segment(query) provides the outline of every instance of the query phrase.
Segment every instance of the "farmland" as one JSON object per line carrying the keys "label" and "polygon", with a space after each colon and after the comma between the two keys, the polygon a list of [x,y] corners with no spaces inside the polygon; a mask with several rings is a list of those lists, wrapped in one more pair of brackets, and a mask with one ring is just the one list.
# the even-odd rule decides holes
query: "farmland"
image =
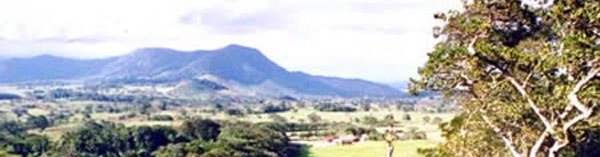
{"label": "farmland", "polygon": [[[287,98],[283,99],[266,97],[255,99],[233,98],[205,99],[187,99],[173,98],[156,93],[132,92],[128,89],[111,89],[109,93],[98,94],[86,89],[76,88],[63,89],[57,88],[46,89],[41,93],[39,89],[13,88],[14,93],[19,93],[24,99],[0,101],[0,114],[7,123],[14,122],[35,137],[46,138],[52,143],[66,140],[65,134],[88,129],[94,125],[119,128],[131,131],[146,127],[157,128],[164,127],[181,130],[191,123],[195,123],[200,119],[211,121],[227,126],[238,123],[249,125],[269,124],[277,126],[290,140],[290,144],[297,146],[301,156],[320,156],[327,157],[345,153],[349,156],[367,156],[377,154],[385,155],[385,148],[382,139],[388,124],[394,124],[393,132],[398,139],[394,143],[396,148],[395,156],[417,156],[417,148],[431,147],[442,141],[438,128],[439,124],[449,121],[456,113],[447,108],[440,97],[411,97],[395,99],[297,99]],[[355,137],[353,141],[343,145],[331,139],[339,140],[343,137]],[[6,154],[18,154],[11,146],[4,148]],[[186,137],[192,141],[194,137]]]}

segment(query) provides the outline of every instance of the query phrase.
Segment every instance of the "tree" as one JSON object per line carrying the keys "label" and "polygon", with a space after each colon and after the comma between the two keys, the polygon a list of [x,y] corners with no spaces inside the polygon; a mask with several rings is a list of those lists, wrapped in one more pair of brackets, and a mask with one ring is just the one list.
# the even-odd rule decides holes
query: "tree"
{"label": "tree", "polygon": [[220,133],[221,131],[221,125],[211,120],[203,119],[192,119],[185,121],[182,125],[182,133],[188,137],[192,139],[200,139],[206,141],[215,141]]}
{"label": "tree", "polygon": [[226,109],[225,112],[227,115],[232,116],[243,116],[244,114],[243,112],[236,108],[228,108],[230,109]]}
{"label": "tree", "polygon": [[9,122],[4,122],[0,123],[0,133],[6,132],[7,133],[11,135],[15,135],[26,131],[26,128],[20,123],[16,121],[7,121]]}
{"label": "tree", "polygon": [[412,80],[411,93],[417,93],[420,89],[444,91],[446,96],[458,97],[465,112],[450,122],[441,126],[447,142],[436,149],[421,152],[429,156],[529,156],[533,157],[543,154],[550,156],[564,155],[569,156],[591,151],[589,147],[593,140],[589,133],[599,131],[594,128],[598,123],[596,107],[599,102],[600,86],[599,74],[600,68],[600,32],[598,23],[600,19],[600,1],[549,0],[543,1],[524,0],[520,1],[512,0],[474,0],[463,2],[464,11],[451,11],[433,16],[444,22],[444,26],[434,28],[434,36],[443,38],[435,47],[434,51],[428,54],[429,58],[425,66],[419,69],[421,80]]}
{"label": "tree", "polygon": [[272,113],[281,112],[285,112],[290,110],[290,107],[286,105],[278,105],[268,104],[264,106],[263,106],[261,110],[264,113]]}
{"label": "tree", "polygon": [[31,116],[28,118],[26,123],[30,126],[33,127],[38,128],[42,130],[46,130],[45,129],[52,124],[50,122],[45,116],[39,115],[41,116]]}
{"label": "tree", "polygon": [[314,106],[314,109],[323,112],[355,112],[356,110],[356,108],[349,106],[337,104],[325,103],[323,104],[319,104]]}
{"label": "tree", "polygon": [[151,156],[153,152],[163,146],[173,143],[186,141],[183,137],[178,136],[178,132],[174,129],[169,127],[151,127],[147,126],[137,127],[125,127],[124,125],[120,125],[107,122],[101,122],[89,121],[81,128],[74,131],[63,134],[61,138],[56,145],[54,153],[55,156],[135,156],[146,157]]}
{"label": "tree", "polygon": [[365,124],[373,127],[374,126],[378,125],[379,123],[378,119],[376,117],[372,116],[368,115],[370,116],[364,116],[362,121],[361,119],[361,122]]}
{"label": "tree", "polygon": [[312,123],[317,123],[321,121],[321,117],[317,114],[316,113],[312,113],[307,116],[307,117],[310,121]]}
{"label": "tree", "polygon": [[431,119],[431,117],[429,116],[425,116],[424,115],[423,120],[425,123],[429,123],[429,122]]}
{"label": "tree", "polygon": [[276,114],[269,114],[269,118],[273,120],[274,122],[279,123],[287,123],[287,119],[286,118]]}
{"label": "tree", "polygon": [[221,144],[220,149],[211,149],[206,151],[207,154],[215,153],[215,155],[206,155],[209,156],[289,156],[297,153],[297,150],[294,149],[295,147],[289,145],[289,140],[284,131],[269,125],[253,124],[241,122],[235,122],[237,123],[230,124],[226,126],[218,137],[218,144]]}
{"label": "tree", "polygon": [[19,154],[22,156],[41,156],[41,155],[49,150],[51,145],[49,140],[48,137],[39,135],[31,134],[22,134],[20,135],[12,136],[8,141],[8,152],[14,154]]}
{"label": "tree", "polygon": [[17,108],[10,110],[19,118],[24,115],[29,114],[27,110],[22,108]]}
{"label": "tree", "polygon": [[405,113],[403,117],[403,120],[406,121],[411,121],[412,118],[411,117],[409,113]]}
{"label": "tree", "polygon": [[393,123],[391,124],[395,123],[395,120],[393,114],[389,114],[384,117],[384,122],[387,124]]}
{"label": "tree", "polygon": [[438,117],[435,117],[432,122],[432,123],[437,124],[443,123],[441,122],[443,121],[442,118]]}

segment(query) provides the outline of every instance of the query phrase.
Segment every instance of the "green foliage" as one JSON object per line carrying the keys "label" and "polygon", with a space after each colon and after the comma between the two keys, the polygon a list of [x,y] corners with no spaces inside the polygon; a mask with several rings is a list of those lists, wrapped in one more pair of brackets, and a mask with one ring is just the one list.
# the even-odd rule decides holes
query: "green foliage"
{"label": "green foliage", "polygon": [[274,122],[279,123],[287,123],[287,119],[279,115],[275,114],[269,114],[269,118],[273,120]]}
{"label": "green foliage", "polygon": [[[425,123],[429,123],[431,121],[431,117],[429,116],[425,116],[424,115],[423,120]],[[439,118],[438,116],[437,118]],[[441,120],[441,119],[440,118],[440,120]]]}
{"label": "green foliage", "polygon": [[406,140],[423,140],[427,139],[427,136],[425,132],[423,131],[418,131],[420,130],[416,127],[411,127],[406,130],[408,131],[403,132],[403,139]]}
{"label": "green foliage", "polygon": [[443,123],[441,122],[443,121],[442,118],[438,117],[435,117],[432,122],[432,123],[437,124]]}
{"label": "green foliage", "polygon": [[325,103],[323,104],[318,104],[314,106],[314,109],[323,112],[355,112],[357,109],[353,107],[349,106],[342,105],[336,104]]}
{"label": "green foliage", "polygon": [[317,123],[321,121],[322,120],[320,116],[316,113],[310,113],[307,117],[310,121],[312,123]]}
{"label": "green foliage", "polygon": [[186,136],[191,139],[197,139],[207,141],[215,141],[217,138],[221,131],[221,125],[211,120],[203,119],[193,119],[184,122],[181,127],[182,127],[182,133]]}
{"label": "green foliage", "polygon": [[345,133],[349,133],[356,136],[360,136],[364,134],[371,134],[373,132],[378,132],[375,129],[371,128],[366,128],[354,126],[348,126],[344,131]]}
{"label": "green foliage", "polygon": [[41,116],[41,115],[39,116],[31,116],[27,119],[26,124],[30,126],[31,127],[40,128],[38,129],[44,130],[51,125],[51,123],[45,116]]}
{"label": "green foliage", "polygon": [[361,122],[364,124],[371,126],[375,126],[379,125],[379,121],[376,117],[372,116],[367,116],[363,117]]}
{"label": "green foliage", "polygon": [[286,105],[277,105],[269,104],[267,105],[266,105],[261,108],[261,112],[264,113],[270,113],[285,112],[290,110],[290,107]]}
{"label": "green foliage", "polygon": [[24,125],[16,121],[10,121],[6,122],[0,123],[0,132],[6,133],[11,135],[15,135],[26,131],[27,130]]}
{"label": "green foliage", "polygon": [[149,119],[149,120],[156,121],[173,121],[173,117],[169,115],[152,115]]}
{"label": "green foliage", "polygon": [[150,156],[152,152],[158,149],[159,147],[176,141],[180,137],[177,137],[178,132],[171,128],[165,127],[149,127],[145,126],[141,127],[127,127],[110,123],[90,121],[82,128],[73,132],[65,134],[61,138],[57,145],[54,154],[62,156]]}
{"label": "green foliage", "polygon": [[[254,125],[247,123],[238,122],[226,126],[218,137],[218,142],[226,146],[232,151],[224,154],[228,156],[285,156],[288,154],[297,154],[294,149],[294,147],[289,146],[289,140],[282,130],[276,130],[266,125]],[[210,153],[212,150],[206,152]]]}
{"label": "green foliage", "polygon": [[[551,156],[562,155],[567,156],[584,152],[595,152],[589,150],[589,146],[595,144],[588,133],[596,131],[593,126],[598,123],[598,116],[595,112],[600,93],[600,82],[598,78],[600,71],[600,37],[598,26],[600,11],[600,1],[551,0],[542,2],[549,5],[533,5],[531,0],[516,1],[512,0],[474,0],[464,2],[464,11],[450,11],[433,16],[442,21],[445,26],[434,28],[434,36],[443,38],[428,55],[429,61],[418,71],[422,79],[412,80],[411,91],[416,94],[420,90],[444,91],[445,95],[459,99],[465,113],[451,122],[440,125],[447,142],[434,149],[420,151],[427,156],[535,156],[546,154]],[[584,154],[592,157],[599,154]]]}
{"label": "green foliage", "polygon": [[51,145],[49,139],[45,136],[38,135],[34,134],[30,134],[26,133],[27,129],[25,125],[20,123],[16,121],[9,121],[0,123],[0,149],[6,149],[9,153],[14,154],[18,154],[22,156],[39,156],[43,154],[49,150]]}
{"label": "green foliage", "polygon": [[51,144],[49,140],[46,136],[42,136],[33,134],[18,134],[20,135],[11,136],[7,139],[6,143],[7,142],[6,148],[7,146],[8,153],[14,154],[18,154],[22,156],[40,156],[49,150],[51,146]]}
{"label": "green foliage", "polygon": [[411,121],[412,119],[410,115],[411,114],[405,113],[403,116],[403,120],[406,121]]}
{"label": "green foliage", "polygon": [[226,109],[225,112],[227,115],[234,116],[241,116],[245,114],[239,109],[235,108],[228,108],[230,109]]}

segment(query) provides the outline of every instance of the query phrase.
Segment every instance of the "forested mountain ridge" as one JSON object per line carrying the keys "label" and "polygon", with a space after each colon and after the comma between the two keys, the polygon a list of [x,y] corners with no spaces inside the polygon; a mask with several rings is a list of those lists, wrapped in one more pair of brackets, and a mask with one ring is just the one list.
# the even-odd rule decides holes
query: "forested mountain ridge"
{"label": "forested mountain ridge", "polygon": [[210,80],[228,88],[237,89],[241,88],[254,90],[258,93],[282,95],[305,95],[351,97],[396,97],[404,95],[399,91],[388,86],[358,79],[346,79],[331,77],[316,76],[300,72],[291,72],[281,67],[269,59],[256,49],[239,45],[232,44],[223,48],[211,51],[201,50],[187,52],[164,48],[142,48],[122,56],[99,59],[82,60],[45,55],[29,58],[23,58],[0,60],[0,75],[5,76],[0,78],[0,83],[40,82],[63,81],[72,81],[100,83],[171,83],[194,79],[202,80],[206,78],[218,78]]}

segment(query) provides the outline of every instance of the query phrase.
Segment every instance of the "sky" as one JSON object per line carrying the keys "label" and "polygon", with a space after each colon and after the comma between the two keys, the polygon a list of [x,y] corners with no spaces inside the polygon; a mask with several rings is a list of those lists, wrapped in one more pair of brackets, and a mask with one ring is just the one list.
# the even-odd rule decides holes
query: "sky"
{"label": "sky", "polygon": [[99,58],[122,55],[142,47],[164,47],[182,50],[208,50],[217,49],[233,43],[256,48],[276,63],[291,71],[303,71],[311,74],[351,78],[358,78],[381,82],[405,81],[410,77],[417,77],[417,68],[423,65],[427,59],[426,55],[437,41],[432,35],[432,28],[440,23],[432,18],[434,13],[461,8],[460,0],[295,0],[115,0],[0,0],[0,57],[28,57],[45,54],[82,59]]}

